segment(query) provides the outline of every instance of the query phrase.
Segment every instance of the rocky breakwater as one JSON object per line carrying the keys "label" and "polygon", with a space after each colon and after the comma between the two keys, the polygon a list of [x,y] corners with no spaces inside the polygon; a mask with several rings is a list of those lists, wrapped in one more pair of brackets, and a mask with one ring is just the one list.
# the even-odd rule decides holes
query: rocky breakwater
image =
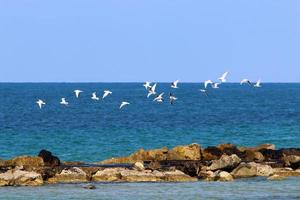
{"label": "rocky breakwater", "polygon": [[164,147],[160,149],[148,150],[141,149],[126,157],[113,158],[96,163],[90,164],[79,162],[62,162],[49,151],[43,150],[36,157],[30,156],[24,156],[16,157],[10,160],[0,160],[0,186],[37,186],[45,184],[66,183],[103,182],[189,182],[201,180],[210,181],[232,181],[239,178],[247,178],[259,176],[266,177],[266,180],[281,180],[290,176],[300,176],[300,148],[286,148],[276,150],[274,145],[270,144],[266,144],[255,147],[238,147],[232,144],[224,144],[203,148],[197,144],[189,144],[191,145],[178,146],[171,149]]}

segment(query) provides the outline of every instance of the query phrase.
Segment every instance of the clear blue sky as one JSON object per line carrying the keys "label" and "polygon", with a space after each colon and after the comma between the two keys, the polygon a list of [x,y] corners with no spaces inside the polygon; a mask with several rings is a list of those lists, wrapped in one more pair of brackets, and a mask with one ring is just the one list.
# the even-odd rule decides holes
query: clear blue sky
{"label": "clear blue sky", "polygon": [[230,71],[229,81],[238,81],[243,78],[256,79],[260,78],[264,81],[271,82],[300,82],[300,0],[294,0],[192,0],[96,0],[51,0],[47,1],[33,0],[1,0],[0,5],[0,82],[33,82],[44,81],[62,82],[145,81],[170,81],[177,79],[188,82],[198,82],[208,79],[215,79],[226,70]]}

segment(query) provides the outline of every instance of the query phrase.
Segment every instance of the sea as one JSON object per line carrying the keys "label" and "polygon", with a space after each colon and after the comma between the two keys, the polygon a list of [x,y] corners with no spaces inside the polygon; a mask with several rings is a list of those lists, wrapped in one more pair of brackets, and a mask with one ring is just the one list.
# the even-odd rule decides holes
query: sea
{"label": "sea", "polygon": [[[265,143],[275,144],[276,148],[289,147],[299,147],[300,137],[300,83],[263,83],[261,89],[235,83],[224,83],[217,89],[208,88],[208,97],[198,90],[203,89],[203,83],[179,83],[177,89],[171,88],[169,83],[157,83],[157,94],[164,93],[164,103],[153,102],[153,96],[147,97],[147,92],[141,83],[0,83],[0,159],[8,159],[21,155],[37,155],[41,149],[47,149],[64,161],[82,161],[90,163],[99,161],[113,157],[126,156],[141,148],[150,149],[197,143],[204,147],[226,143],[232,143],[238,146],[253,146]],[[258,178],[237,180],[231,183],[214,183],[210,182],[184,183],[140,183],[96,184],[97,189],[92,191],[83,190],[81,184],[48,185],[40,187],[0,188],[0,199],[163,199],[271,199],[300,199],[300,179],[292,178],[279,182],[270,182]],[[46,104],[41,110],[35,102],[39,99],[45,100]],[[169,104],[169,92],[178,98],[173,104]],[[113,93],[102,100],[103,90],[109,90]],[[92,100],[91,95],[95,91],[100,98],[99,102]],[[78,99],[74,95],[75,88],[83,91]],[[64,97],[69,103],[68,107],[61,105],[60,100]],[[131,103],[119,110],[122,101]]]}

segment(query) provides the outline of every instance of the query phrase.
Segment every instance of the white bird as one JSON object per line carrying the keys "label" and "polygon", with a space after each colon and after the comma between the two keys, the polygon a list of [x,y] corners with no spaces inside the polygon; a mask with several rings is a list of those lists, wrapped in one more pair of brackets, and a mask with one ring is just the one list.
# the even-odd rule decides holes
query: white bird
{"label": "white bird", "polygon": [[119,108],[121,109],[123,107],[130,104],[131,103],[123,101],[120,106]]}
{"label": "white bird", "polygon": [[171,93],[169,93],[170,104],[173,104],[175,100],[176,102],[177,98]]}
{"label": "white bird", "polygon": [[104,93],[102,99],[103,99],[109,95],[113,93],[112,92],[108,90],[104,90]]}
{"label": "white bird", "polygon": [[163,102],[163,97],[164,93],[159,94],[156,98],[155,97],[153,101],[162,102]]}
{"label": "white bird", "polygon": [[151,84],[150,86],[151,82],[146,81],[144,85],[143,83],[143,85],[147,91],[149,88],[151,88]]}
{"label": "white bird", "polygon": [[46,104],[45,102],[39,99],[37,99],[39,100],[35,102],[38,104],[38,105],[41,110],[42,106]]}
{"label": "white bird", "polygon": [[260,78],[254,86],[256,88],[260,88],[261,86],[261,81]]}
{"label": "white bird", "polygon": [[69,103],[64,99],[66,98],[61,98],[61,100],[60,104],[63,105],[68,105]]}
{"label": "white bird", "polygon": [[212,86],[212,88],[217,89],[220,87],[218,86],[222,83],[213,83]]}
{"label": "white bird", "polygon": [[82,94],[83,91],[76,89],[78,90],[74,90],[74,92],[76,96],[76,98],[79,98],[81,92]]}
{"label": "white bird", "polygon": [[208,80],[204,82],[205,89],[206,87],[207,89],[208,84],[212,84],[214,83],[210,80]]}
{"label": "white bird", "polygon": [[243,79],[240,83],[240,85],[246,84],[246,83],[250,85],[251,87],[252,85],[252,83],[247,79]]}
{"label": "white bird", "polygon": [[148,89],[148,93],[147,97],[149,98],[151,95],[155,95],[156,93],[155,88],[156,90],[156,85],[158,84],[155,84]]}
{"label": "white bird", "polygon": [[93,91],[91,99],[93,100],[97,100],[98,102],[99,98],[99,96],[98,98],[95,91],[94,93]]}
{"label": "white bird", "polygon": [[198,90],[203,93],[208,97],[208,95],[207,90],[203,89]]}
{"label": "white bird", "polygon": [[179,81],[180,80],[177,80],[173,82],[172,81],[171,88],[177,89],[175,88],[178,88],[177,85]]}
{"label": "white bird", "polygon": [[228,72],[225,72],[222,76],[217,79],[221,81],[221,83],[228,81],[226,79],[226,78],[228,74]]}

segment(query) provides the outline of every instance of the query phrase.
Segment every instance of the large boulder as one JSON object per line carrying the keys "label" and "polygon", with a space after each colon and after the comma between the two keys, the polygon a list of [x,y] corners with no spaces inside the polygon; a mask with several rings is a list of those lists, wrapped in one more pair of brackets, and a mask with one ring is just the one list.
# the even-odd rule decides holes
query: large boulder
{"label": "large boulder", "polygon": [[244,153],[245,157],[244,155],[244,160],[248,162],[254,161],[259,162],[265,161],[263,160],[265,159],[262,153],[258,151],[250,150],[245,150]]}
{"label": "large boulder", "polygon": [[268,165],[260,164],[252,162],[250,163],[242,163],[236,168],[231,172],[231,175],[236,178],[244,178],[258,176],[269,176],[273,174],[274,172],[273,168]]}
{"label": "large boulder", "polygon": [[233,154],[229,156],[225,154],[223,155],[222,155],[220,159],[216,160],[213,160],[211,164],[207,169],[208,170],[213,171],[223,169],[221,170],[226,170],[230,171],[236,167],[241,161],[241,159],[235,154]]}
{"label": "large boulder", "polygon": [[89,181],[86,173],[81,169],[77,167],[71,167],[73,168],[68,168],[64,169],[59,173],[52,177],[48,179],[48,183],[76,183],[85,182]]}
{"label": "large boulder", "polygon": [[196,144],[190,144],[192,145],[182,146],[177,146],[175,147],[171,150],[168,153],[167,159],[170,160],[200,160],[201,158],[201,149],[200,145]]}
{"label": "large boulder", "polygon": [[7,172],[3,173],[0,174],[0,186],[38,186],[43,184],[43,180],[41,175],[35,172],[31,171],[26,171],[18,169],[13,169],[15,170],[8,170]]}

